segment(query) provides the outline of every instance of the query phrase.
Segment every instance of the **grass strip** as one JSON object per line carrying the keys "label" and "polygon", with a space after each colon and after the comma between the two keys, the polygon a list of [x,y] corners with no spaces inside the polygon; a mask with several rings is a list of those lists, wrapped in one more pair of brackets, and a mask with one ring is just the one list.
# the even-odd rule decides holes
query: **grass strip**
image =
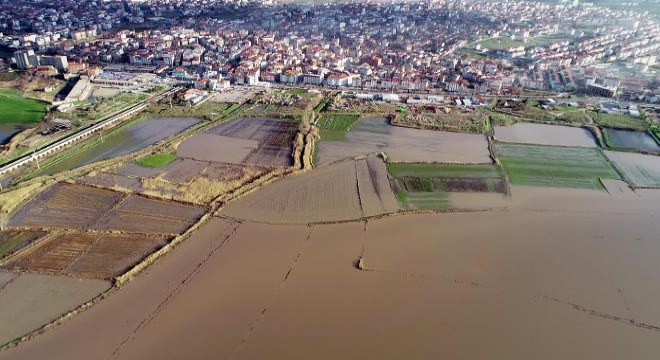
{"label": "grass strip", "polygon": [[172,162],[178,158],[171,152],[167,152],[165,153],[159,153],[150,155],[142,158],[136,161],[140,166],[152,168],[159,168],[164,166]]}

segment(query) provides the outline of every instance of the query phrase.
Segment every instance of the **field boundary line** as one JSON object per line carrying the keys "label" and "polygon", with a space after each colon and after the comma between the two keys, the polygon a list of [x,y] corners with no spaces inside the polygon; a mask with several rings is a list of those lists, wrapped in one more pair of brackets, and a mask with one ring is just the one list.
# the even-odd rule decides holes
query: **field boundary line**
{"label": "field boundary line", "polygon": [[129,197],[129,193],[117,192],[121,194],[122,194],[120,199],[97,218],[88,225],[87,228],[97,228],[100,223],[105,219],[110,217],[114,210],[116,210],[120,205],[122,203]]}
{"label": "field boundary line", "polygon": [[392,217],[413,215],[434,214],[453,214],[481,212],[490,212],[511,211],[506,205],[502,207],[475,208],[463,209],[458,208],[446,209],[425,209],[399,210],[399,211],[351,219],[328,221],[319,221],[302,223],[276,223],[238,218],[219,214],[214,217],[223,218],[229,220],[257,224],[261,224],[273,226],[311,226],[330,225],[356,223],[371,220],[378,220]]}
{"label": "field boundary line", "polygon": [[122,347],[136,337],[134,336],[154,320],[157,316],[182,290],[186,285],[190,283],[190,280],[202,270],[211,258],[227,244],[229,243],[240,227],[242,223],[233,221],[224,232],[218,235],[216,239],[223,238],[218,245],[211,250],[201,261],[195,265],[192,269],[174,289],[166,296],[164,300],[159,303],[154,310],[147,315],[136,327],[129,336],[126,336],[110,355],[110,359],[117,358]]}
{"label": "field boundary line", "polygon": [[[95,237],[90,243],[86,250],[81,253],[68,264],[64,269],[60,270],[61,273],[65,275],[72,276],[69,274],[73,274],[69,271],[77,262],[91,251],[97,244],[101,242],[103,235],[93,234],[90,235]],[[80,275],[75,275],[78,276]]]}
{"label": "field boundary line", "polygon": [[16,346],[37,336],[42,334],[51,329],[62,324],[67,320],[77,315],[81,312],[89,309],[94,305],[108,296],[118,289],[116,287],[111,285],[109,288],[87,302],[64,314],[52,321],[20,337],[19,337],[0,345],[0,354],[3,351]]}
{"label": "field boundary line", "polygon": [[266,313],[274,301],[279,295],[281,291],[285,286],[290,276],[294,271],[308,246],[312,235],[309,234],[299,248],[297,253],[292,263],[277,288],[263,307],[262,310],[257,313],[257,317],[252,322],[248,324],[248,329],[238,345],[234,349],[227,359],[230,360],[234,358],[244,347],[254,330],[261,320],[265,317]]}
{"label": "field boundary line", "polygon": [[[18,278],[23,274],[21,273],[11,272],[7,272],[5,273],[13,274],[15,275],[6,283],[4,285],[0,286],[0,293],[9,286]],[[1,346],[0,348],[1,350]]]}
{"label": "field boundary line", "polygon": [[358,163],[362,160],[357,160],[352,163],[354,163],[354,167],[355,179],[357,191],[358,202],[362,216],[363,217],[365,217],[365,213],[364,208],[362,201],[362,197],[360,189],[360,184],[358,170]]}
{"label": "field boundary line", "polygon": [[62,235],[67,233],[61,230],[56,230],[51,232],[50,232],[19,250],[1,260],[0,263],[1,266],[5,266],[14,261],[19,260],[23,258],[32,254],[44,246],[50,243],[56,238]]}

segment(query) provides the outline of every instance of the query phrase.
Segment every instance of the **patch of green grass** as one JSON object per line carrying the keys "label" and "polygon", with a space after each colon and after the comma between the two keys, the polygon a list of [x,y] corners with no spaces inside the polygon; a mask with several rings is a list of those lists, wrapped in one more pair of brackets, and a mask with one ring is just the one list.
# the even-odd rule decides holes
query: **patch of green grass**
{"label": "patch of green grass", "polygon": [[140,166],[154,168],[159,168],[164,166],[172,162],[178,158],[171,152],[166,152],[168,153],[163,153],[153,154],[142,158],[136,161]]}
{"label": "patch of green grass", "polygon": [[460,56],[464,56],[470,59],[483,59],[488,58],[488,55],[484,53],[479,52],[473,49],[465,48],[461,48],[456,50],[456,54]]}
{"label": "patch of green grass", "polygon": [[359,115],[357,114],[328,113],[323,113],[318,122],[319,128],[323,130],[344,131],[349,131],[359,119]]}
{"label": "patch of green grass", "polygon": [[31,99],[24,98],[20,92],[13,90],[0,90],[0,124],[6,125],[31,124],[40,122],[46,114],[46,103]]}
{"label": "patch of green grass", "polygon": [[445,192],[430,192],[414,193],[402,191],[395,194],[401,205],[407,210],[443,210],[452,208],[449,198],[449,194]]}
{"label": "patch of green grass", "polygon": [[491,126],[503,126],[501,125],[507,126],[515,124],[518,120],[518,118],[511,115],[491,110],[489,110],[488,115],[490,122]]}
{"label": "patch of green grass", "polygon": [[512,184],[555,187],[587,188],[603,190],[600,178],[620,179],[618,174],[611,165],[603,156],[599,150],[587,148],[561,147],[511,144],[497,143],[497,151]]}
{"label": "patch of green grass", "polygon": [[417,177],[436,178],[440,177],[451,178],[499,178],[502,176],[501,171],[496,165],[476,164],[434,164],[412,163],[388,163],[388,170],[393,177]]}
{"label": "patch of green grass", "polygon": [[297,95],[302,96],[308,94],[308,92],[306,89],[298,88],[292,88],[294,89],[290,89],[289,92],[292,95]]}
{"label": "patch of green grass", "polygon": [[500,50],[522,46],[526,48],[537,46],[546,46],[554,43],[572,39],[572,37],[563,35],[546,35],[544,36],[540,36],[528,38],[526,42],[521,39],[512,40],[511,38],[505,37],[486,39],[480,42],[481,46],[492,50]]}
{"label": "patch of green grass", "polygon": [[514,47],[527,46],[522,40],[513,40],[509,38],[490,38],[492,39],[487,39],[480,42],[482,48],[486,48],[490,50],[499,50],[506,49]]}
{"label": "patch of green grass", "polygon": [[597,112],[592,112],[592,117],[597,124],[608,127],[624,129],[630,129],[642,131],[646,131],[648,128],[648,122],[644,118],[640,117],[635,117],[628,115],[613,114],[609,114]]}
{"label": "patch of green grass", "polygon": [[45,232],[39,231],[20,231],[18,232],[12,231],[0,233],[0,259],[1,259],[30,243],[45,234]]}
{"label": "patch of green grass", "polygon": [[573,123],[585,124],[588,123],[588,119],[582,110],[578,108],[572,107],[557,106],[553,111],[557,111],[558,117],[557,115],[558,120]]}
{"label": "patch of green grass", "polygon": [[331,141],[342,141],[346,140],[346,132],[344,131],[325,130],[321,130],[320,133],[321,139],[319,140],[324,141],[328,140]]}
{"label": "patch of green grass", "polygon": [[656,128],[654,127],[649,130],[650,135],[652,136],[658,145],[660,145],[660,128]]}
{"label": "patch of green grass", "polygon": [[226,116],[234,112],[241,107],[241,105],[236,103],[233,104],[222,111],[222,113],[225,117]]}
{"label": "patch of green grass", "polygon": [[320,101],[314,108],[313,111],[316,112],[320,112],[324,110],[330,101],[330,97],[326,97]]}

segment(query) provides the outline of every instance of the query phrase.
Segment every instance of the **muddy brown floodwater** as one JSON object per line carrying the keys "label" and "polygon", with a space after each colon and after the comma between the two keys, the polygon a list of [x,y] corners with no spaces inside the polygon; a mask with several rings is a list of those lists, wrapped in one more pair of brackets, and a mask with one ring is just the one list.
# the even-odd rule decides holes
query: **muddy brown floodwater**
{"label": "muddy brown floodwater", "polygon": [[0,353],[0,359],[305,359],[654,359],[660,358],[660,268],[656,257],[660,250],[657,191],[647,190],[633,198],[614,198],[604,191],[514,187],[504,210],[463,213],[409,215],[332,225],[276,225],[213,218],[174,251],[94,307],[25,343]]}

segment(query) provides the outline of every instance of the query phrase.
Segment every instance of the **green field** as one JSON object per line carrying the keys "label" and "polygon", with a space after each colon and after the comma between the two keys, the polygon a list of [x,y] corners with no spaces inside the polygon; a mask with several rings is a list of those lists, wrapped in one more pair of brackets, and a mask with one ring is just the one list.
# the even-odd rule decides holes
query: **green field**
{"label": "green field", "polygon": [[407,210],[412,210],[416,209],[423,210],[441,210],[450,209],[452,206],[449,199],[449,193],[445,192],[430,192],[414,193],[402,191],[395,194],[401,205]]}
{"label": "green field", "polygon": [[435,164],[413,163],[388,163],[388,171],[393,178],[393,186],[398,190],[396,195],[403,207],[407,209],[422,209],[426,210],[435,209],[439,210],[453,208],[450,199],[450,192],[493,192],[506,193],[507,186],[500,169],[496,165],[478,164]]}
{"label": "green field", "polygon": [[498,155],[508,174],[511,184],[556,187],[603,189],[600,178],[621,179],[616,171],[597,149],[510,144],[498,143],[497,148]]}
{"label": "green field", "polygon": [[10,254],[32,242],[46,233],[42,231],[8,231],[0,233],[0,259],[1,259]]}
{"label": "green field", "polygon": [[445,164],[389,163],[388,170],[393,177],[428,177],[435,178],[440,177],[463,178],[500,178],[501,174],[500,169],[494,165],[476,164],[472,165],[454,164]]}
{"label": "green field", "polygon": [[653,128],[649,130],[649,132],[650,134],[658,144],[659,146],[660,144],[660,128]]}
{"label": "green field", "polygon": [[511,38],[507,37],[494,38],[486,39],[480,42],[481,46],[490,50],[501,50],[513,47],[518,47],[522,46],[526,48],[537,46],[543,46],[552,44],[552,43],[570,40],[571,36],[559,35],[547,35],[543,36],[539,36],[530,38],[525,42],[521,39],[512,40]]}
{"label": "green field", "polygon": [[602,113],[598,112],[592,112],[591,115],[595,122],[600,125],[608,127],[624,129],[629,129],[642,131],[646,131],[648,127],[648,123],[644,118],[638,117],[634,117],[629,115],[611,114]]}
{"label": "green field", "polygon": [[178,158],[171,152],[165,153],[160,153],[147,156],[135,161],[140,165],[144,167],[159,168],[164,166],[172,162]]}
{"label": "green field", "polygon": [[359,118],[358,114],[327,113],[323,113],[318,121],[318,126],[321,130],[344,131],[349,131],[355,124]]}
{"label": "green field", "polygon": [[42,120],[46,113],[46,103],[40,101],[24,98],[19,91],[11,90],[0,90],[0,124],[5,125],[17,125],[38,123]]}
{"label": "green field", "polygon": [[313,111],[315,112],[319,112],[323,111],[330,101],[331,100],[329,97],[325,97],[314,107]]}

